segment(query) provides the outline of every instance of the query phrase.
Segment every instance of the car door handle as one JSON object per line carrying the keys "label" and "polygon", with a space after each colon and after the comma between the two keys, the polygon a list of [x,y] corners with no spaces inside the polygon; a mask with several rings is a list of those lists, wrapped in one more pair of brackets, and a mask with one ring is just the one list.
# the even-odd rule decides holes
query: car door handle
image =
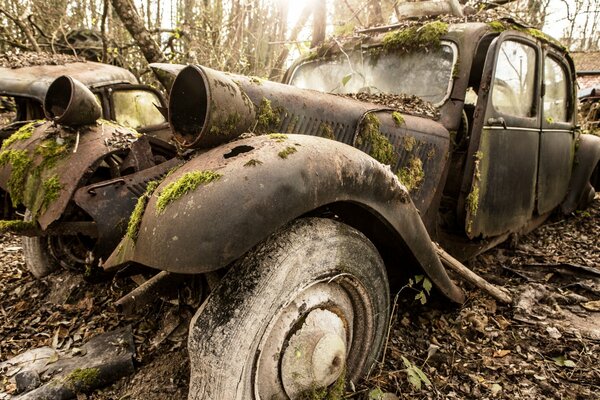
{"label": "car door handle", "polygon": [[487,122],[488,125],[491,126],[501,126],[505,129],[507,129],[507,125],[506,122],[503,117],[499,117],[497,118],[489,118]]}

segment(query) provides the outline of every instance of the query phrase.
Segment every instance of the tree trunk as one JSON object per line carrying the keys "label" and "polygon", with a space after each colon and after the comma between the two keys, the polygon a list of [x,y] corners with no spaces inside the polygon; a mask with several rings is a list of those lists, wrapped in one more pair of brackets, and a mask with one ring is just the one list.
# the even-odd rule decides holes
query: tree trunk
{"label": "tree trunk", "polygon": [[368,11],[368,27],[383,25],[383,19],[380,0],[369,0]]}
{"label": "tree trunk", "polygon": [[[133,3],[129,0],[111,0],[114,9],[125,27],[139,47],[144,57],[148,63],[159,62],[168,62],[151,34],[145,26]],[[159,74],[154,74],[165,88],[168,88],[168,82],[164,82]]]}
{"label": "tree trunk", "polygon": [[[277,58],[275,63],[269,75],[269,80],[278,80],[283,72],[283,66],[289,54],[289,48],[285,45]],[[312,11],[311,6],[312,2],[309,2],[304,8],[296,24],[293,28],[291,32],[289,37],[289,41],[295,41],[298,35],[301,30],[305,25]]]}
{"label": "tree trunk", "polygon": [[319,1],[315,3],[315,7],[313,15],[313,29],[312,34],[311,49],[321,44],[325,40],[326,28],[326,1]]}

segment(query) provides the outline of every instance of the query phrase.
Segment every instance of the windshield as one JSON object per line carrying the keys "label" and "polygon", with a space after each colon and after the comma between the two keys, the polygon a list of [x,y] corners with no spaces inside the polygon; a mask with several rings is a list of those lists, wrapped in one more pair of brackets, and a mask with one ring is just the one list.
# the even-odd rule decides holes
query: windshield
{"label": "windshield", "polygon": [[376,53],[371,51],[356,51],[338,54],[325,60],[319,60],[309,61],[300,65],[294,72],[289,84],[302,88],[317,90],[325,92],[344,94],[365,92],[373,94],[377,93],[406,94],[415,95],[434,104],[439,104],[444,101],[449,93],[456,56],[456,47],[445,41],[439,49],[431,49],[427,52],[418,52],[410,53],[394,51]]}
{"label": "windshield", "polygon": [[115,90],[112,94],[113,105],[114,107],[115,121],[120,124],[134,129],[163,124],[166,120],[156,107],[161,106],[161,102],[155,93],[149,91],[136,89],[134,90]]}

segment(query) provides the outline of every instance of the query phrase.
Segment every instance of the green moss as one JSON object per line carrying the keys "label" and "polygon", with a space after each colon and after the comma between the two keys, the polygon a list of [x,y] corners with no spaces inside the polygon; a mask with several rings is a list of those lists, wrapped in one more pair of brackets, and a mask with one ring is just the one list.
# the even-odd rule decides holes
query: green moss
{"label": "green moss", "polygon": [[479,182],[481,178],[480,169],[480,162],[483,157],[483,153],[479,151],[474,154],[474,176],[472,185],[472,189],[466,198],[466,206],[468,214],[468,219],[466,229],[467,233],[470,233],[472,229],[473,218],[477,215],[479,203],[480,190],[479,186]]}
{"label": "green moss", "polygon": [[386,34],[383,39],[383,48],[386,50],[400,50],[408,52],[416,50],[434,48],[440,48],[442,37],[448,33],[448,24],[440,21],[434,21],[420,27],[416,26],[406,28]]}
{"label": "green moss", "polygon": [[288,146],[283,150],[278,153],[278,156],[283,159],[285,159],[290,155],[297,152],[297,149],[293,146]]}
{"label": "green moss", "polygon": [[421,185],[424,180],[425,175],[423,170],[422,161],[417,157],[412,157],[409,161],[408,166],[404,167],[398,171],[397,175],[402,184],[406,187],[409,192],[418,189]]}
{"label": "green moss", "polygon": [[487,23],[490,28],[495,32],[499,33],[503,32],[508,29],[507,24],[501,21],[492,21]]}
{"label": "green moss", "polygon": [[417,142],[415,138],[411,136],[403,136],[402,141],[403,147],[406,152],[412,152],[416,146]]}
{"label": "green moss", "polygon": [[17,234],[27,231],[33,230],[37,228],[37,224],[33,221],[11,220],[0,220],[0,233],[5,233],[9,232]]}
{"label": "green moss", "polygon": [[33,121],[24,125],[15,132],[8,138],[2,143],[2,150],[6,149],[12,144],[17,141],[29,139],[32,135],[36,125],[40,124],[40,121]]}
{"label": "green moss", "polygon": [[142,218],[148,202],[154,192],[161,182],[158,181],[150,181],[147,186],[144,194],[138,198],[136,205],[130,217],[129,222],[127,227],[126,236],[130,238],[135,242],[137,239]]}
{"label": "green moss", "polygon": [[329,123],[321,123],[319,130],[318,136],[329,139],[334,140],[335,140],[334,131],[332,127]]}
{"label": "green moss", "polygon": [[52,168],[56,165],[57,161],[68,155],[69,149],[74,143],[74,138],[70,136],[64,140],[60,141],[55,138],[45,140],[38,145],[35,150],[35,154],[42,155],[42,160],[38,167],[39,171]]}
{"label": "green moss", "polygon": [[281,121],[279,113],[273,108],[270,100],[263,98],[259,106],[258,112],[256,118],[257,118],[256,131],[259,133],[263,133],[274,130],[273,128],[277,127]]}
{"label": "green moss", "polygon": [[319,388],[315,387],[307,390],[303,392],[298,395],[298,399],[303,400],[340,400],[344,399],[346,382],[345,377],[345,369],[335,382],[329,387],[325,387]]}
{"label": "green moss", "polygon": [[546,117],[546,121],[549,125],[550,124],[554,123],[554,118],[550,116]]}
{"label": "green moss", "polygon": [[369,146],[369,152],[367,153],[381,163],[391,165],[396,163],[397,159],[397,155],[395,150],[389,139],[380,132],[380,122],[376,115],[369,113],[365,117],[361,123],[361,126],[356,141],[356,146],[359,148]]}
{"label": "green moss", "polygon": [[435,156],[436,152],[436,151],[435,147],[432,147],[427,153],[427,159],[430,160]]}
{"label": "green moss", "polygon": [[250,160],[243,165],[246,167],[257,166],[263,164],[263,162],[259,160],[253,159]]}
{"label": "green moss", "polygon": [[396,125],[399,126],[405,123],[405,121],[403,115],[399,112],[395,111],[393,112],[392,113],[392,117]]}
{"label": "green moss", "polygon": [[250,76],[249,78],[251,83],[261,86],[260,85],[264,84],[263,83],[264,79],[263,79],[259,77],[254,76]]}
{"label": "green moss", "polygon": [[224,119],[218,119],[211,125],[210,132],[211,135],[227,135],[236,129],[239,124],[241,120],[241,115],[235,112],[230,114]]}
{"label": "green moss", "polygon": [[5,150],[0,153],[0,166],[4,166],[9,163],[11,167],[11,173],[8,182],[8,190],[11,197],[13,206],[16,207],[23,202],[23,197],[28,174],[33,161],[30,157],[27,150]]}
{"label": "green moss", "polygon": [[85,392],[89,391],[95,387],[99,382],[99,378],[100,370],[97,368],[85,368],[83,369],[77,368],[68,375],[66,376],[65,380],[68,385],[76,392]]}
{"label": "green moss", "polygon": [[42,184],[43,189],[43,193],[42,209],[45,210],[53,202],[59,198],[62,187],[59,179],[57,175],[48,178],[44,180]]}
{"label": "green moss", "polygon": [[176,181],[171,183],[165,187],[159,195],[156,204],[157,215],[164,211],[168,205],[190,192],[195,190],[202,184],[206,184],[219,179],[221,175],[212,171],[193,171],[185,174]]}
{"label": "green moss", "polygon": [[275,133],[273,133],[269,135],[269,138],[278,142],[282,142],[288,139],[288,136],[285,134]]}

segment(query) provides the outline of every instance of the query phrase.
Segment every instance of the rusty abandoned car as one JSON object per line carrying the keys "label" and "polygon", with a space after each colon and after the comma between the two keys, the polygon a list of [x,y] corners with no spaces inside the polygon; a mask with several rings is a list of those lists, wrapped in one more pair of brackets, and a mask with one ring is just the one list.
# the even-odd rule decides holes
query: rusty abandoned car
{"label": "rusty abandoned car", "polygon": [[[216,71],[202,66],[180,66],[169,95],[169,123],[180,150],[175,158],[142,136],[136,141],[121,141],[120,126],[96,122],[94,113],[74,126],[67,117],[91,95],[68,76],[49,90],[45,103],[48,120],[7,140],[0,155],[0,185],[29,210],[30,222],[4,225],[22,235],[41,236],[43,245],[71,254],[80,268],[116,271],[127,265],[159,271],[145,286],[175,285],[179,277],[203,276],[212,290],[191,322],[188,346],[191,363],[190,399],[267,399],[300,398],[314,390],[337,390],[367,374],[377,360],[386,335],[390,312],[390,293],[416,274],[426,274],[438,292],[457,304],[465,300],[462,290],[450,279],[436,252],[434,241],[462,260],[541,224],[553,211],[568,213],[587,204],[595,195],[589,179],[598,168],[600,138],[577,131],[574,68],[567,51],[538,31],[507,21],[458,23],[427,20],[361,32],[351,38],[334,40],[294,63],[281,83]],[[124,307],[139,307],[146,286],[121,302]]]}

